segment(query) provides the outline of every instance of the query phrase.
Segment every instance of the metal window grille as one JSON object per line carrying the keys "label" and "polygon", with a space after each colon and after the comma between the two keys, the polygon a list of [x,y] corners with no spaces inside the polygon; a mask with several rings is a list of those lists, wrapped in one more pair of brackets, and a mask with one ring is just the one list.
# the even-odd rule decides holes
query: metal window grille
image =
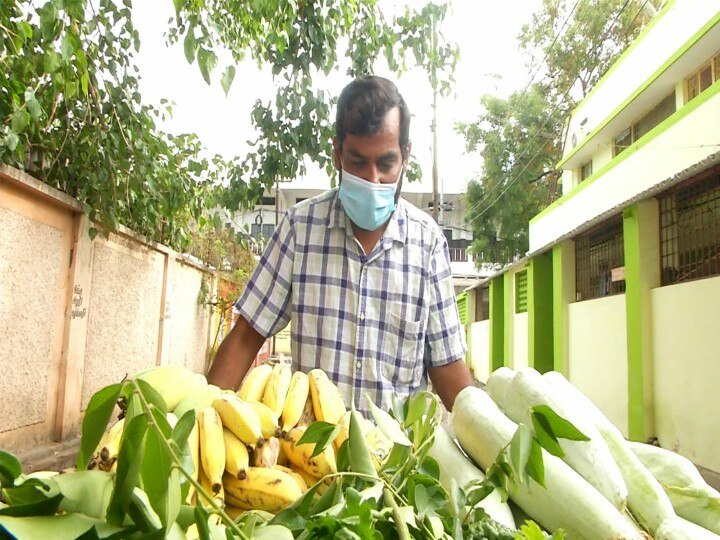
{"label": "metal window grille", "polygon": [[621,294],[625,292],[624,266],[624,246],[622,217],[618,216],[596,228],[575,238],[576,280],[576,300],[580,301],[598,298],[610,295]]}
{"label": "metal window grille", "polygon": [[527,270],[523,270],[515,275],[515,313],[522,313],[527,312]]}
{"label": "metal window grille", "polygon": [[673,91],[646,113],[631,126],[615,137],[614,144],[614,156],[616,156],[633,144],[676,111],[676,106],[675,93]]}
{"label": "metal window grille", "polygon": [[660,199],[660,240],[661,262],[661,283],[665,285],[720,275],[720,167],[715,167],[665,193]]}
{"label": "metal window grille", "polygon": [[483,321],[489,319],[489,287],[486,286],[475,290],[475,321]]}

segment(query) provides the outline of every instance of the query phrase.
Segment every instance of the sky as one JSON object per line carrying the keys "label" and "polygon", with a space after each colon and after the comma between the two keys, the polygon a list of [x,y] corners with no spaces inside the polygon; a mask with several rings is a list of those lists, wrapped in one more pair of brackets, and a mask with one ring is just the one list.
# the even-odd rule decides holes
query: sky
{"label": "sky", "polygon": [[[225,66],[221,57],[210,87],[204,82],[196,65],[187,64],[181,42],[171,47],[166,44],[167,20],[175,14],[172,0],[134,2],[133,19],[141,38],[141,50],[135,57],[140,70],[140,88],[145,102],[157,104],[163,97],[173,103],[173,116],[160,127],[174,134],[195,132],[210,154],[219,154],[227,158],[245,155],[249,148],[247,141],[256,138],[249,115],[256,99],[267,101],[274,95],[275,87],[269,69],[259,69],[254,62],[247,61],[237,67],[236,76],[227,98],[218,82]],[[479,155],[465,153],[464,138],[453,130],[458,121],[471,122],[479,116],[481,96],[488,93],[505,97],[525,87],[531,75],[519,50],[517,38],[523,24],[529,22],[533,12],[540,8],[540,0],[508,0],[502,3],[483,0],[452,0],[447,16],[440,29],[445,39],[457,43],[460,49],[460,57],[455,74],[456,83],[450,96],[440,99],[438,105],[438,155],[440,186],[446,193],[463,193],[470,178],[476,177],[482,166]],[[376,74],[388,76],[395,81],[412,114],[411,129],[412,153],[423,170],[423,182],[404,186],[405,191],[432,191],[432,92],[425,72],[417,68],[397,78],[380,70]],[[349,82],[344,65],[322,84],[335,95]],[[322,172],[311,170],[306,178],[297,180],[307,187],[329,187],[329,180]],[[396,13],[406,5],[423,5],[420,1],[378,0],[382,8]]]}

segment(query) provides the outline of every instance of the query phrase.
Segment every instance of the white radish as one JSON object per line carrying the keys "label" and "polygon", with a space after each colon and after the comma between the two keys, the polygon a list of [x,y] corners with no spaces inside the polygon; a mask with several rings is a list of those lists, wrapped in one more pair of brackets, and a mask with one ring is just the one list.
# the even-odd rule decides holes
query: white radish
{"label": "white radish", "polygon": [[[452,438],[442,426],[438,426],[435,430],[433,445],[429,451],[429,455],[437,461],[440,467],[440,482],[449,494],[452,478],[456,481],[459,487],[464,488],[471,482],[484,480],[485,475],[460,449]],[[517,528],[509,505],[503,501],[499,493],[495,489],[485,498],[479,504],[492,519],[514,530]]]}
{"label": "white radish", "polygon": [[[547,530],[565,529],[568,538],[605,540],[610,539],[638,539],[643,537],[611,503],[562,460],[543,451],[546,489],[531,479],[518,483],[511,494],[511,499],[525,512]],[[466,387],[457,395],[453,410],[453,427],[463,449],[483,468],[487,469],[495,462],[499,454],[510,442],[517,428],[516,424],[505,415],[485,392],[475,387]]]}
{"label": "white radish", "polygon": [[604,439],[624,478],[628,491],[628,506],[638,522],[649,530],[651,534],[655,534],[660,524],[676,515],[671,503],[660,484],[634,453],[618,429],[611,423],[592,401],[573,385],[559,372],[547,372],[543,377],[554,387],[557,400],[566,400],[565,406],[574,408],[594,422],[596,427]]}

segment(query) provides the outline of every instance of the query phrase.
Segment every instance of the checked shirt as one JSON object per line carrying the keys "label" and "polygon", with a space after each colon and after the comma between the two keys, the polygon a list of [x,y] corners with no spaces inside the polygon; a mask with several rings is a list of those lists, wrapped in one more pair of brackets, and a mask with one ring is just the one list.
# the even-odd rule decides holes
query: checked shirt
{"label": "checked shirt", "polygon": [[403,397],[427,386],[427,367],[439,367],[465,357],[466,348],[452,283],[447,243],[441,230],[429,216],[401,198],[384,233],[371,253],[367,256],[353,234],[352,228],[334,189],[300,203],[289,209],[273,235],[236,307],[241,315],[263,336],[272,336],[291,322],[291,351],[294,368],[306,372],[317,367],[322,368],[339,388],[348,407],[353,400],[356,409],[367,414],[366,396],[383,409],[389,411],[393,394]]}

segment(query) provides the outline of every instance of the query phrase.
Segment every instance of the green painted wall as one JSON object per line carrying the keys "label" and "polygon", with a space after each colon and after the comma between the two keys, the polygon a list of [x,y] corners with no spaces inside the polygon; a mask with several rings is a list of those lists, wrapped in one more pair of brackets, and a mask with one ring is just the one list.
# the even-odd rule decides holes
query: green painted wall
{"label": "green painted wall", "polygon": [[652,310],[651,289],[660,286],[658,205],[656,199],[650,199],[628,207],[623,212],[626,297],[628,371],[628,435],[630,439],[641,441],[655,435],[653,383],[652,324]]}
{"label": "green painted wall", "polygon": [[514,303],[514,274],[508,271],[502,275],[503,280],[504,306],[503,310],[504,326],[503,330],[504,338],[503,365],[511,365],[511,357],[513,353],[515,308]]}
{"label": "green painted wall", "polygon": [[552,252],[546,252],[534,257],[529,265],[528,282],[528,364],[542,373],[552,370],[554,361],[553,324],[553,261]]}
{"label": "green painted wall", "polygon": [[505,302],[504,283],[504,277],[500,276],[490,281],[490,295],[489,299],[490,305],[489,309],[490,331],[490,338],[489,340],[490,352],[491,372],[498,368],[503,366],[505,361],[505,321],[504,306]]}
{"label": "green painted wall", "polygon": [[575,300],[575,264],[574,241],[567,240],[553,246],[552,253],[552,271],[553,287],[552,291],[553,343],[553,369],[569,377],[569,346],[568,323],[568,306]]}

